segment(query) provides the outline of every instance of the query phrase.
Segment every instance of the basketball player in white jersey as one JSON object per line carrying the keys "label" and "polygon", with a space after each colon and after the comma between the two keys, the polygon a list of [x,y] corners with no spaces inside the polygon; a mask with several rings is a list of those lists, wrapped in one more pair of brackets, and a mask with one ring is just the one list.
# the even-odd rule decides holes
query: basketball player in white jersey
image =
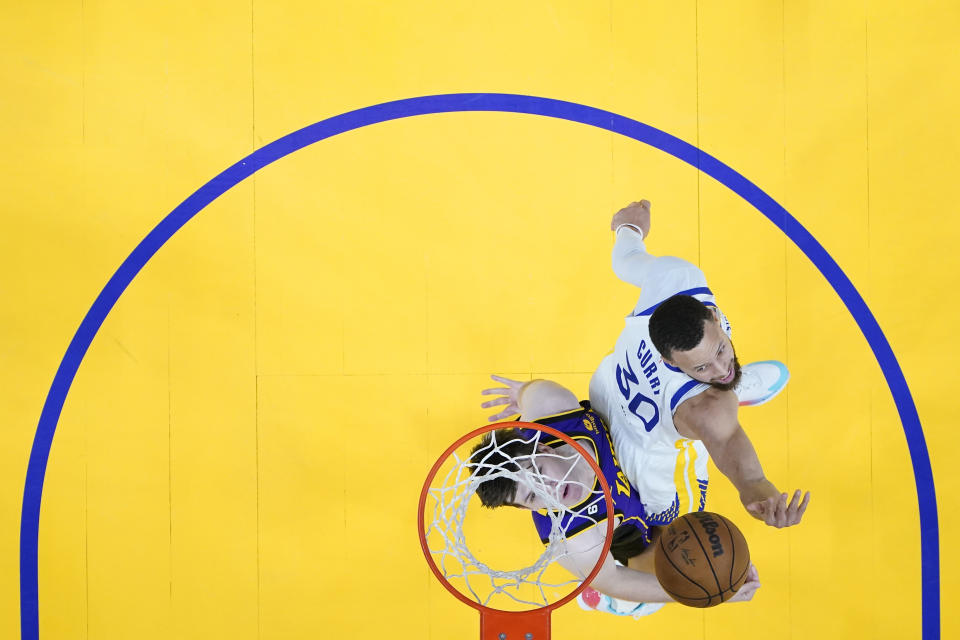
{"label": "basketball player in white jersey", "polygon": [[[764,475],[757,454],[738,421],[738,405],[763,404],[785,387],[789,375],[784,364],[773,361],[753,363],[740,370],[730,338],[730,324],[717,306],[700,268],[677,257],[656,257],[647,253],[643,241],[650,231],[650,202],[642,201],[621,209],[610,224],[616,235],[612,264],[618,278],[642,288],[640,296],[611,354],[604,359],[591,380],[589,392],[591,405],[609,427],[624,472],[643,498],[650,526],[667,524],[681,514],[704,509],[708,479],[707,462],[711,455],[721,472],[733,482],[748,513],[777,528],[799,524],[809,501],[809,491],[802,499],[799,489],[789,501]],[[516,407],[511,406],[490,418],[493,422],[515,415]],[[505,396],[481,405],[487,407],[509,403]],[[482,393],[507,395],[505,389],[488,389]]]}
{"label": "basketball player in white jersey", "polygon": [[618,278],[641,288],[639,299],[616,343],[613,353],[604,359],[591,380],[589,393],[592,406],[608,425],[624,470],[645,501],[650,524],[666,524],[681,514],[702,509],[706,497],[708,456],[712,457],[719,470],[733,482],[748,513],[776,528],[799,524],[809,501],[809,492],[802,498],[798,489],[790,500],[765,477],[755,449],[738,421],[738,404],[760,404],[772,398],[787,383],[787,367],[777,362],[755,363],[744,368],[743,379],[731,339],[731,325],[718,307],[700,268],[677,257],[656,257],[647,253],[643,240],[650,233],[650,202],[641,200],[617,212],[610,224],[616,235],[612,265]]}

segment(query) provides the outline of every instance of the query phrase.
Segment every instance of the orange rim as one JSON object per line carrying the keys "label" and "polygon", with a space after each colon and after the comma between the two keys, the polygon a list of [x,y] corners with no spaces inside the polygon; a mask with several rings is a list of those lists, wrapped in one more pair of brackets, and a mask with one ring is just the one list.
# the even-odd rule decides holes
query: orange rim
{"label": "orange rim", "polygon": [[[567,435],[549,426],[526,422],[512,421],[492,424],[476,429],[464,435],[446,449],[438,458],[428,473],[421,491],[418,507],[418,529],[421,548],[431,570],[444,587],[459,600],[485,614],[506,615],[526,615],[532,612],[550,612],[571,601],[590,584],[600,570],[612,543],[614,516],[611,490],[598,464],[583,447]],[[524,611],[506,611],[489,607],[470,599],[450,584],[435,562],[427,545],[424,512],[430,485],[440,467],[454,451],[468,441],[490,431],[511,427],[523,429],[532,429],[545,432],[561,439],[572,446],[588,462],[595,473],[603,489],[607,512],[607,529],[603,548],[597,563],[589,575],[573,591],[554,603]]]}

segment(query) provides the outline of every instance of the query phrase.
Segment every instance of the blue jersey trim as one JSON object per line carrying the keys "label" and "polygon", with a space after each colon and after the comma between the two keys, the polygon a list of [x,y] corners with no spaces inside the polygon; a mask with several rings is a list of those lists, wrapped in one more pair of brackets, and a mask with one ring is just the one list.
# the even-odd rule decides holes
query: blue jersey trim
{"label": "blue jersey trim", "polygon": [[763,190],[723,162],[694,146],[657,128],[612,112],[572,102],[525,95],[490,93],[464,93],[413,97],[366,107],[327,118],[284,136],[254,151],[200,187],[154,227],[118,267],[81,321],[60,362],[42,408],[29,457],[23,495],[20,532],[20,612],[22,640],[39,640],[39,627],[37,563],[40,505],[48,458],[63,405],[81,363],[101,324],[129,284],[158,250],[188,221],[227,191],[261,169],[298,150],[322,140],[366,126],[408,117],[455,112],[498,112],[536,115],[574,122],[619,134],[666,152],[718,181],[749,203],[780,229],[813,263],[843,301],[873,351],[898,410],[911,459],[917,492],[920,525],[921,567],[922,640],[934,640],[940,637],[940,563],[937,500],[930,459],[920,419],[903,371],[882,329],[858,290],[829,253],[801,223]]}
{"label": "blue jersey trim", "polygon": [[699,384],[703,384],[696,380],[691,379],[682,386],[672,397],[670,403],[670,408],[672,412],[676,406],[683,398],[683,396]]}
{"label": "blue jersey trim", "polygon": [[[699,287],[678,292],[671,295],[688,295],[692,296],[700,294],[704,294],[713,295],[712,291],[706,287]],[[651,315],[663,301],[662,301],[638,313],[634,314],[636,316],[642,316]]]}

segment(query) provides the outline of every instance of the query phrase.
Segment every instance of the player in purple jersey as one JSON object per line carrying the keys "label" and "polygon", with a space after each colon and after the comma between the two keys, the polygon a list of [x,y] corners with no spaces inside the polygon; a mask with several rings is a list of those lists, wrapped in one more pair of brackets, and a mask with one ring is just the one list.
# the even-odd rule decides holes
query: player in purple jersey
{"label": "player in purple jersey", "polygon": [[[612,491],[615,527],[611,549],[591,587],[608,599],[591,603],[589,591],[581,595],[581,606],[637,617],[651,613],[673,599],[660,587],[653,572],[653,541],[659,531],[647,526],[643,504],[636,490],[627,480],[620,466],[608,431],[599,416],[590,410],[589,403],[580,403],[571,391],[552,381],[540,380],[524,383],[497,376],[491,376],[506,387],[483,390],[485,395],[498,394],[504,397],[484,403],[484,407],[504,404],[523,421],[547,425],[571,437],[595,459]],[[488,433],[473,449],[471,459],[482,477],[484,466],[516,465],[520,480],[500,476],[479,485],[476,493],[486,507],[511,506],[531,510],[536,530],[545,544],[549,541],[551,522],[543,510],[548,506],[543,490],[569,510],[563,516],[567,553],[557,561],[574,575],[586,576],[597,562],[596,550],[602,546],[606,533],[606,503],[590,490],[599,484],[592,468],[564,441],[546,434],[537,441],[521,430],[504,429]],[[730,602],[749,600],[760,585],[756,568],[751,566],[747,581]]]}

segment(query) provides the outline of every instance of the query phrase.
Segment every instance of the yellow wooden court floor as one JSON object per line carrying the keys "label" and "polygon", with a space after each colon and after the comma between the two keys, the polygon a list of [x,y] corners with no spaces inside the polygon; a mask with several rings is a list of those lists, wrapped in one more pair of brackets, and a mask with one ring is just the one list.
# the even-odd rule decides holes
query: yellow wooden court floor
{"label": "yellow wooden court floor", "polygon": [[[477,638],[477,614],[452,598],[430,575],[418,545],[416,503],[426,471],[447,444],[486,421],[479,403],[490,374],[554,378],[585,398],[589,376],[613,343],[638,293],[611,273],[609,216],[633,199],[653,202],[652,253],[678,255],[700,265],[730,321],[741,362],[779,358],[791,367],[791,384],[773,403],[740,411],[768,475],[781,489],[810,489],[812,502],[800,526],[777,531],[749,518],[730,484],[714,470],[707,507],[732,517],[745,532],[763,585],[752,602],[699,610],[672,605],[641,621],[565,607],[553,615],[553,637],[816,638],[958,638],[959,478],[950,457],[957,417],[950,382],[956,375],[960,227],[955,196],[960,160],[960,5],[954,2],[531,0],[324,1],[0,2],[0,185],[3,231],[0,235],[0,417],[0,637],[30,640],[385,638]],[[285,136],[325,120],[328,132]],[[700,167],[672,152],[701,149]]]}

